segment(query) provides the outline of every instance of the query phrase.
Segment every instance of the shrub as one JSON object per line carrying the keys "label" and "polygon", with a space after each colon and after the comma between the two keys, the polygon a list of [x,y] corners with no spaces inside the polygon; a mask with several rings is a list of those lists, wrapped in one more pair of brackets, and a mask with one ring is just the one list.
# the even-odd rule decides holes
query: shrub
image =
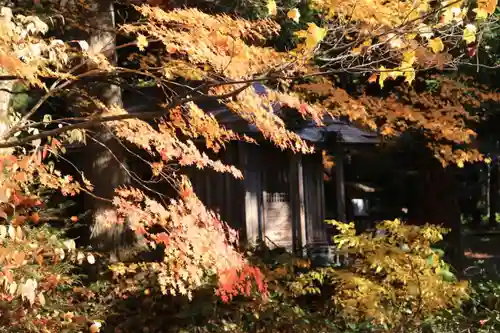
{"label": "shrub", "polygon": [[452,333],[464,331],[470,332],[489,333],[498,332],[500,329],[500,283],[493,281],[482,281],[472,285],[469,299],[457,310],[446,310],[436,314],[426,319],[425,324],[431,333]]}
{"label": "shrub", "polygon": [[301,275],[288,285],[296,295],[315,294],[324,292],[326,286],[332,287],[327,289],[337,316],[347,323],[360,323],[367,322],[394,330],[402,325],[417,324],[431,315],[443,310],[460,306],[468,294],[468,281],[457,281],[441,258],[442,254],[430,246],[442,239],[442,235],[446,230],[436,226],[426,225],[421,227],[403,224],[398,220],[381,222],[377,226],[377,236],[370,233],[356,234],[353,223],[346,224],[333,221],[328,221],[337,227],[340,233],[333,239],[338,248],[351,258],[352,264],[340,269],[328,268],[316,269]]}
{"label": "shrub", "polygon": [[[19,331],[38,332],[57,331],[80,328],[88,323],[88,318],[83,312],[86,305],[81,299],[86,299],[86,294],[78,292],[80,281],[74,267],[85,262],[93,263],[95,259],[92,254],[76,249],[75,241],[64,236],[64,228],[54,228],[44,222],[49,212],[53,215],[54,209],[49,210],[45,199],[52,191],[60,191],[64,196],[78,193],[81,187],[69,177],[64,177],[48,163],[42,163],[44,153],[39,151],[30,156],[17,156],[8,155],[0,156],[0,306],[2,331]],[[67,223],[74,223],[75,218],[66,218]]]}

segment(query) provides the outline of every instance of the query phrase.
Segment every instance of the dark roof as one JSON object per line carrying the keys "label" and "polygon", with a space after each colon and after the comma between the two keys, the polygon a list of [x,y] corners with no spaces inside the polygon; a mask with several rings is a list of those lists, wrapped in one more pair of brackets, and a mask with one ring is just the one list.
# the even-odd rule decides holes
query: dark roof
{"label": "dark roof", "polygon": [[[298,128],[294,130],[301,138],[312,143],[324,143],[330,138],[335,137],[340,141],[347,144],[375,144],[380,141],[376,133],[365,131],[342,120],[336,119],[326,115],[323,121],[324,126],[319,126],[313,121],[306,121]],[[248,123],[236,114],[223,106],[214,110],[206,111],[215,116],[220,123],[240,133],[253,134],[259,133],[258,129],[253,125]],[[268,89],[259,83],[254,83],[253,86],[257,93],[265,95]],[[272,112],[277,113],[281,110],[279,105],[274,105]]]}
{"label": "dark roof", "polygon": [[[332,138],[336,138],[337,140],[346,144],[375,144],[380,141],[376,133],[365,131],[345,121],[327,116],[323,120],[324,126],[319,126],[313,121],[303,121],[299,128],[293,129],[300,137],[309,142],[318,144],[325,143]],[[258,135],[260,132],[255,126],[249,123],[223,105],[209,107],[200,105],[206,112],[215,116],[219,123],[236,132],[251,135]],[[153,93],[149,92],[146,88],[140,95],[133,92],[124,94],[123,98],[128,112],[132,113],[136,113],[153,110],[159,102],[152,98]],[[257,93],[263,95],[267,94],[268,88],[261,83],[255,82],[253,86]],[[280,113],[281,107],[276,102],[268,112]]]}

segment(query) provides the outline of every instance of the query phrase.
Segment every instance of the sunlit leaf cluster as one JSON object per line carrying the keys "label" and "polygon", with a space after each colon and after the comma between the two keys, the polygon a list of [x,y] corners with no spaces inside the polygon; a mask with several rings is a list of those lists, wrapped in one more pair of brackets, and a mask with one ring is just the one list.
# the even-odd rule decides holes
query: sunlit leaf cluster
{"label": "sunlit leaf cluster", "polygon": [[[153,263],[116,264],[113,268],[117,279],[145,271],[163,293],[191,296],[194,290],[213,278],[217,281],[220,298],[227,301],[239,293],[248,295],[256,290],[265,295],[266,286],[261,271],[250,265],[237,250],[237,235],[196,197],[188,180],[180,175],[179,167],[208,168],[242,178],[242,172],[235,167],[210,158],[204,150],[221,151],[230,140],[255,143],[255,139],[238,133],[224,126],[203,108],[208,104],[226,108],[259,130],[263,137],[281,149],[310,154],[314,149],[287,127],[281,106],[297,110],[302,117],[315,120],[320,127],[324,114],[347,118],[358,125],[377,131],[385,138],[415,129],[423,132],[437,158],[444,164],[480,161],[481,153],[458,146],[471,144],[475,134],[468,127],[467,105],[480,106],[482,99],[496,100],[494,94],[473,92],[475,98],[463,93],[469,90],[445,82],[437,93],[404,90],[385,98],[364,95],[353,96],[331,80],[330,74],[355,72],[370,75],[368,81],[386,89],[389,81],[403,80],[410,84],[417,82],[418,70],[456,66],[463,59],[464,47],[474,47],[482,30],[493,21],[496,2],[438,2],[352,1],[312,1],[316,21],[305,20],[299,7],[281,8],[281,2],[266,1],[267,17],[257,20],[242,19],[233,15],[209,13],[194,7],[157,6],[138,3],[126,7],[136,19],[116,25],[115,31],[124,44],[95,47],[83,39],[45,37],[49,31],[55,35],[64,27],[52,22],[43,22],[39,17],[15,14],[3,7],[0,25],[0,63],[2,74],[42,91],[42,96],[29,111],[13,120],[1,145],[15,147],[23,156],[8,157],[7,176],[0,183],[6,204],[19,193],[31,194],[28,184],[72,194],[93,189],[84,179],[80,185],[59,173],[43,159],[50,153],[58,155],[64,150],[63,145],[90,141],[95,130],[109,131],[125,146],[148,152],[144,161],[151,169],[154,182],[163,182],[178,195],[167,200],[152,199],[143,189],[129,187],[118,189],[113,201],[117,213],[110,223],[133,220],[133,230],[145,238],[150,249],[164,249],[162,261]],[[399,226],[391,231],[393,238],[373,239],[365,235],[355,236],[349,228],[338,241],[347,240],[352,251],[362,252],[363,264],[348,271],[335,273],[343,287],[335,299],[343,308],[346,315],[372,317],[380,321],[402,320],[401,309],[420,312],[419,301],[431,312],[453,304],[441,296],[447,295],[454,301],[462,297],[463,286],[440,281],[436,265],[425,266],[423,256],[430,256],[429,245],[437,236],[427,227],[417,232],[414,253],[394,250],[412,228]],[[155,87],[161,96],[155,108],[136,115],[128,113],[127,105],[111,105],[95,94],[94,85],[104,82],[137,89],[139,80]],[[276,18],[282,14],[297,28],[293,34],[296,44],[293,50],[277,50],[270,40],[278,38],[281,28]],[[70,112],[78,110],[79,117],[40,114],[52,96],[64,100]],[[323,78],[317,83],[294,86],[294,82],[306,76]],[[259,81],[277,89],[266,93],[257,92],[253,83]],[[85,36],[89,29],[71,21],[71,28]],[[415,273],[422,282],[422,293],[415,294]],[[93,4],[83,1],[80,5],[91,13]],[[23,218],[6,212],[9,222]],[[360,299],[369,300],[372,307],[361,307]],[[128,291],[140,290],[142,285],[124,288]],[[69,12],[77,6],[73,4],[60,10]],[[324,279],[317,271],[313,281]],[[118,63],[110,54],[120,54]],[[396,283],[404,292],[397,291]]]}
{"label": "sunlit leaf cluster", "polygon": [[328,222],[337,227],[340,233],[332,238],[340,252],[348,256],[350,263],[344,268],[330,268],[315,270],[303,274],[295,281],[289,284],[293,291],[298,294],[321,293],[322,285],[333,285],[335,289],[332,293],[332,302],[341,308],[340,314],[348,321],[369,321],[397,329],[402,324],[410,324],[441,310],[460,305],[467,297],[468,286],[466,281],[457,281],[441,258],[442,252],[431,247],[441,240],[444,229],[430,225],[421,226],[405,225],[398,220],[379,222],[375,233],[357,233],[353,223]]}

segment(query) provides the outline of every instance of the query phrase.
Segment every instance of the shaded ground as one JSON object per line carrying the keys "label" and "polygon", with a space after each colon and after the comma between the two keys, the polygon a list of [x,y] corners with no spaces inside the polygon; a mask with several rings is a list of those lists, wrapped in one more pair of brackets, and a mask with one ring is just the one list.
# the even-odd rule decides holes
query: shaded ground
{"label": "shaded ground", "polygon": [[494,230],[496,231],[482,231],[473,233],[469,232],[462,236],[462,243],[464,256],[462,265],[463,269],[463,278],[474,279],[486,278],[500,281],[500,231]]}

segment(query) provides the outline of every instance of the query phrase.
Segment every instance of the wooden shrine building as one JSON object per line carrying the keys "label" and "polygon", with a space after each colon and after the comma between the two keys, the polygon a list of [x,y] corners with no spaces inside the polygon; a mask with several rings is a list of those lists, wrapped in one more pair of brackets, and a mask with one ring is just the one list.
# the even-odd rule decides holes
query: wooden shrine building
{"label": "wooden shrine building", "polygon": [[[218,157],[225,163],[235,165],[244,173],[244,180],[235,179],[232,175],[218,173],[208,169],[197,170],[193,168],[190,174],[196,193],[205,204],[220,214],[223,220],[239,231],[242,242],[251,246],[263,241],[268,247],[283,247],[289,250],[297,251],[306,248],[328,244],[327,226],[325,222],[325,203],[323,162],[321,151],[326,149],[336,155],[335,179],[337,220],[346,220],[346,191],[344,183],[344,172],[343,153],[345,149],[375,145],[378,141],[376,134],[363,131],[343,121],[329,118],[324,120],[324,126],[318,127],[311,121],[302,122],[300,126],[292,129],[302,138],[317,147],[315,154],[303,155],[281,150],[263,140],[257,145],[240,142],[230,143]],[[223,107],[210,111],[223,125],[258,138],[258,130],[244,121],[226,108]],[[255,90],[265,92],[265,87],[255,84]]]}

